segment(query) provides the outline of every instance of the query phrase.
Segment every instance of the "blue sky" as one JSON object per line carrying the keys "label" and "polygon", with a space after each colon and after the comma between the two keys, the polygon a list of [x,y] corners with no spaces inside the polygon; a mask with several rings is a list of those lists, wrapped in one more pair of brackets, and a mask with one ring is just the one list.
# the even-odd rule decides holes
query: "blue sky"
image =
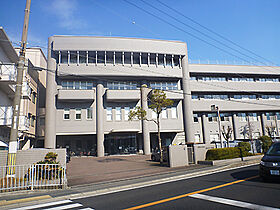
{"label": "blue sky", "polygon": [[[179,23],[169,17],[150,7],[140,0],[127,0],[133,3],[172,24],[178,28],[175,28],[151,16],[122,0],[32,0],[30,18],[28,37],[29,46],[38,46],[47,47],[47,37],[54,35],[77,35],[112,36],[149,38],[173,40],[178,40],[187,42],[189,51],[189,58],[193,60],[216,60],[220,62],[226,60],[230,62],[235,61],[241,62],[245,60],[253,62],[259,61],[264,62],[261,58],[258,58],[224,41],[181,16],[171,11],[155,0],[145,0],[159,9],[163,10],[184,23]],[[178,0],[174,1],[166,0],[160,0],[171,7],[216,32],[231,40],[245,48],[279,65],[280,55],[279,51],[280,47],[280,15],[279,11],[280,7],[280,0]],[[10,0],[1,2],[0,13],[0,24],[14,43],[20,41],[24,15],[25,0]],[[187,24],[197,29],[202,31],[208,35],[225,43],[229,46],[241,51],[245,54],[255,58],[255,60],[233,51],[196,32],[189,28],[183,24]],[[197,39],[184,32],[190,33],[224,50],[236,55],[236,56],[229,55]]]}

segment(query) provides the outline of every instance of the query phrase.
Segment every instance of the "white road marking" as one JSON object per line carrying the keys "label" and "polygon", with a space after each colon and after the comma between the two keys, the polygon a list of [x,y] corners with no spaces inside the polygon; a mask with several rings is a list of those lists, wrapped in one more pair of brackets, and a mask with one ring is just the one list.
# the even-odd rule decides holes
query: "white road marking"
{"label": "white road marking", "polygon": [[64,200],[60,201],[52,202],[40,204],[31,206],[23,207],[15,209],[13,210],[28,210],[32,209],[41,208],[49,206],[58,205],[73,202],[70,200]]}
{"label": "white road marking", "polygon": [[211,201],[213,202],[220,203],[233,206],[250,209],[267,210],[278,210],[280,209],[276,208],[265,206],[255,204],[239,201],[223,198],[211,196],[200,194],[192,194],[194,195],[189,195],[189,197],[205,200]]}
{"label": "white road marking", "polygon": [[91,208],[82,208],[84,209],[79,209],[82,210],[95,210]]}
{"label": "white road marking", "polygon": [[52,208],[48,208],[48,210],[58,210],[69,209],[79,207],[83,206],[81,205],[83,204],[75,203],[73,204],[65,205]]}

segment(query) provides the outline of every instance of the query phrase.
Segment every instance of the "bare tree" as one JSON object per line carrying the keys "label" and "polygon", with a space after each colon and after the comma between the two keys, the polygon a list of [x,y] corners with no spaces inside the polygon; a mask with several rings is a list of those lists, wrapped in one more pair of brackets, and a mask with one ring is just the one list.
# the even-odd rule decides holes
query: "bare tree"
{"label": "bare tree", "polygon": [[276,126],[275,126],[271,124],[270,126],[268,125],[267,124],[265,128],[267,133],[270,138],[273,138],[275,136]]}
{"label": "bare tree", "polygon": [[241,128],[241,134],[243,135],[244,139],[248,138],[251,142],[252,148],[253,153],[255,153],[254,145],[253,132],[255,128],[254,127],[253,122],[252,124],[249,120],[249,117],[247,117],[247,124],[242,127]]}
{"label": "bare tree", "polygon": [[230,126],[227,126],[227,129],[223,124],[222,129],[222,131],[221,131],[224,138],[227,142],[227,147],[229,147],[229,141],[231,138],[233,130]]}

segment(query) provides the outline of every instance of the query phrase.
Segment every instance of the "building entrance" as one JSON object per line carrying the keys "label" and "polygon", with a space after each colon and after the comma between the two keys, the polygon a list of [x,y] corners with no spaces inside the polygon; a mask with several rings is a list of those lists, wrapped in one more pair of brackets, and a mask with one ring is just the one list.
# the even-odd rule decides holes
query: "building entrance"
{"label": "building entrance", "polygon": [[105,139],[104,143],[105,149],[105,155],[122,154],[135,154],[137,151],[137,147],[136,134],[126,133],[122,133],[124,134],[111,134],[105,135]]}

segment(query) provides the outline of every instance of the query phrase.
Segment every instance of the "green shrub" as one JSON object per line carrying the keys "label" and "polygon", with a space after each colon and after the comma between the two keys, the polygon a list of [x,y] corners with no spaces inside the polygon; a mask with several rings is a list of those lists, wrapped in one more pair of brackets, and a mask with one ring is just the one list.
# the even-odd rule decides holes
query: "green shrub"
{"label": "green shrub", "polygon": [[258,138],[261,142],[262,144],[262,149],[264,153],[267,152],[272,143],[272,141],[271,137],[267,136],[262,136]]}
{"label": "green shrub", "polygon": [[246,150],[245,151],[249,152],[251,149],[251,144],[248,142],[239,142],[238,145],[238,147],[242,147]]}
{"label": "green shrub", "polygon": [[209,149],[206,154],[206,160],[218,160],[229,159],[241,157],[240,150],[241,149],[243,158],[244,157],[246,156],[250,156],[253,155],[244,149],[246,148],[242,147],[238,148],[239,147],[232,147],[228,148],[225,148]]}

